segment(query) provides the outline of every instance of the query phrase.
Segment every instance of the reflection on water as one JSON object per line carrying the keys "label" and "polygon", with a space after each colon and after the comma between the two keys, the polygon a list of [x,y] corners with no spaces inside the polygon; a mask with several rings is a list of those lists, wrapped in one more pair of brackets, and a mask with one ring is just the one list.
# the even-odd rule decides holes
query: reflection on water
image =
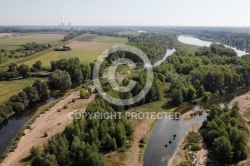
{"label": "reflection on water", "polygon": [[[166,59],[167,57],[171,55],[176,51],[175,48],[171,48],[173,49],[168,49],[167,48],[166,53],[162,54],[159,55],[154,58],[150,59],[151,61],[151,65],[154,67],[161,65]],[[144,63],[144,68],[150,67],[150,65],[146,63],[145,65]]]}
{"label": "reflection on water", "polygon": [[33,109],[29,109],[21,113],[13,115],[9,119],[4,121],[0,126],[0,157],[3,152],[4,152],[11,142],[12,139],[16,137],[20,130],[34,115],[39,107],[40,106],[46,103],[50,103],[50,102],[54,101],[54,97],[52,97],[47,101],[45,102],[40,104],[34,108]]}
{"label": "reflection on water", "polygon": [[[196,123],[202,124],[202,122],[206,119],[206,115],[204,114],[204,115],[195,117],[191,120],[187,121],[186,119],[184,122],[183,118],[177,121],[178,120],[164,119],[160,119],[154,127],[152,131],[151,136],[147,145],[145,154],[144,159],[144,166],[165,166],[167,165],[170,158],[171,158],[179,144],[182,140],[188,133],[190,128]],[[174,138],[174,135],[176,135],[176,138]],[[168,142],[171,141],[171,144]]]}
{"label": "reflection on water", "polygon": [[[180,42],[192,45],[202,46],[206,46],[209,47],[212,43],[213,42],[201,40],[197,38],[194,37],[181,35],[181,36],[178,37],[178,39]],[[249,54],[248,52],[238,49],[235,47],[231,47],[225,44],[223,44],[227,47],[234,49],[235,51],[238,55],[239,56],[246,55],[244,54]]]}

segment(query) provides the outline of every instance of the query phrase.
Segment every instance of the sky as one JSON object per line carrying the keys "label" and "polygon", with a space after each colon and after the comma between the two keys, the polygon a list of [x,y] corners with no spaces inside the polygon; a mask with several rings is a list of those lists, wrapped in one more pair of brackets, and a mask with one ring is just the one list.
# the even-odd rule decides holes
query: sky
{"label": "sky", "polygon": [[73,25],[80,26],[112,25],[113,26],[219,26],[250,27],[250,0],[0,0],[0,26],[7,25],[47,25],[54,26],[59,25],[62,21],[63,11],[65,7],[64,18],[65,26],[69,23]]}

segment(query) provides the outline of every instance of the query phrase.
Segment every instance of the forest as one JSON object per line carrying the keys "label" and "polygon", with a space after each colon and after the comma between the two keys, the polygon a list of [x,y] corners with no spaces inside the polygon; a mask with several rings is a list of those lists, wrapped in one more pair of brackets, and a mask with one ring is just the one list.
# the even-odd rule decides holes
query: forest
{"label": "forest", "polygon": [[171,98],[172,96],[172,103],[177,106],[181,105],[186,102],[191,102],[198,98],[202,98],[202,101],[206,101],[209,99],[218,97],[234,91],[238,89],[246,87],[250,85],[250,70],[249,65],[250,61],[250,56],[248,55],[240,57],[236,56],[234,51],[219,44],[214,44],[209,47],[202,47],[193,55],[187,55],[183,48],[178,48],[176,52],[165,61],[162,65],[155,68],[155,72],[167,82],[171,82],[170,93]]}
{"label": "forest", "polygon": [[[176,38],[175,36],[171,34],[161,33],[160,34],[154,33],[141,33],[140,35],[136,36],[128,36],[128,41],[129,39],[128,45],[134,46],[135,47],[141,50],[147,55],[149,59],[155,58],[157,56],[165,53],[167,48],[173,48],[175,44],[176,40]],[[131,60],[136,63],[141,62],[143,61],[137,56],[132,53],[123,51],[118,51],[108,56],[107,59],[108,63],[110,63],[118,58],[127,58]]]}

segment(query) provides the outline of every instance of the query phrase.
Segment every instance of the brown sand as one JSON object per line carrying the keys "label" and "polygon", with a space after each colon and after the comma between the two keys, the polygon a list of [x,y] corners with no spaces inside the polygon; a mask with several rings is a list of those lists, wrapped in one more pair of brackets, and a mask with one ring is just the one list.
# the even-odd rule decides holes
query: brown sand
{"label": "brown sand", "polygon": [[[88,99],[80,99],[80,95],[79,91],[76,91],[71,94],[67,97],[59,102],[53,107],[50,110],[39,116],[31,126],[31,130],[27,129],[23,132],[25,132],[25,136],[22,137],[19,142],[14,152],[9,153],[1,165],[2,166],[14,166],[21,165],[22,162],[29,157],[30,153],[30,149],[34,146],[38,146],[42,147],[44,143],[45,143],[53,136],[59,133],[63,132],[66,126],[72,123],[72,119],[69,118],[68,115],[70,112],[74,112],[79,110],[80,112],[84,112],[87,106],[88,102],[93,100],[95,96],[96,95],[90,95],[92,96]],[[68,105],[68,109],[64,109],[59,112],[58,113],[58,109],[62,109],[64,105]],[[73,100],[71,99],[75,99],[77,100],[73,103],[67,104]],[[44,132],[47,132],[48,136],[44,137]]]}

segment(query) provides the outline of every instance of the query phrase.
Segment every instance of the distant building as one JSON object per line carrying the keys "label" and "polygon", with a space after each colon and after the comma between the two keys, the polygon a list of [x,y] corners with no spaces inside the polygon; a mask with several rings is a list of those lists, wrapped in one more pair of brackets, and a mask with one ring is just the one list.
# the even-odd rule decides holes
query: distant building
{"label": "distant building", "polygon": [[64,26],[64,23],[61,23],[61,26]]}
{"label": "distant building", "polygon": [[68,26],[71,26],[71,23],[68,23]]}

